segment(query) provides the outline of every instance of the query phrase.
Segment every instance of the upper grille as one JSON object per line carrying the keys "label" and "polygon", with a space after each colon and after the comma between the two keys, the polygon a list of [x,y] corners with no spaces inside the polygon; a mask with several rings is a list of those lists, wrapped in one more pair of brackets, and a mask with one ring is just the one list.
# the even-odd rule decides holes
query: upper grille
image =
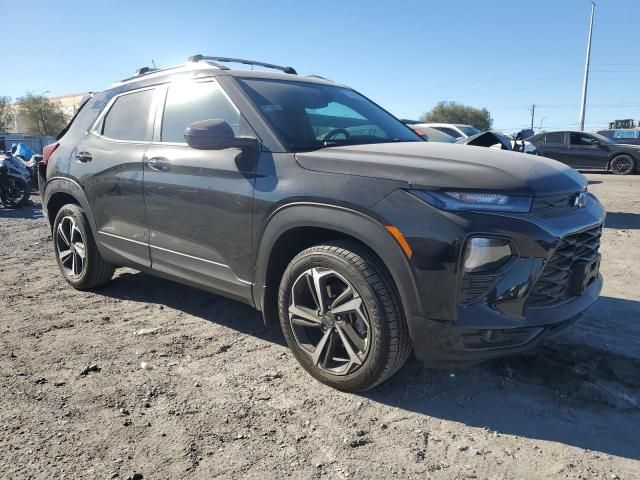
{"label": "upper grille", "polygon": [[540,216],[544,217],[560,215],[567,213],[572,209],[576,208],[574,204],[575,198],[578,192],[571,192],[573,193],[535,197],[532,205],[531,212]]}
{"label": "upper grille", "polygon": [[569,235],[561,240],[553,255],[547,262],[540,277],[535,284],[529,296],[527,304],[533,306],[546,306],[560,302],[570,297],[569,286],[569,278],[573,269],[577,262],[590,262],[597,258],[602,230],[601,225],[585,231]]}

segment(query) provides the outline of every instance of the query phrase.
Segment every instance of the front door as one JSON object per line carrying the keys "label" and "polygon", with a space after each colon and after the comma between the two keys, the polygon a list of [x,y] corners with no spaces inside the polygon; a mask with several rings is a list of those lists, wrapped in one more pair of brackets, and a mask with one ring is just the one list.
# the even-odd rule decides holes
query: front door
{"label": "front door", "polygon": [[570,140],[569,145],[571,157],[575,159],[577,168],[586,169],[606,169],[608,163],[609,151],[608,147],[591,135],[579,132],[572,132],[569,134]]}
{"label": "front door", "polygon": [[98,119],[92,130],[78,145],[71,159],[70,172],[81,184],[89,201],[98,231],[98,242],[120,259],[125,259],[133,264],[150,266],[149,238],[143,191],[143,157],[150,141],[154,115],[154,89],[147,88],[115,96]]}
{"label": "front door", "polygon": [[243,168],[243,162],[239,161],[240,149],[232,148],[221,150],[196,150],[187,145],[184,138],[184,129],[193,122],[210,119],[223,119],[233,128],[236,135],[247,135],[248,125],[217,82],[210,81],[179,81],[167,86],[164,110],[158,112],[153,142],[146,154],[144,170],[144,194],[150,230],[150,248],[153,269],[240,299],[251,300],[252,260],[252,212],[254,173]]}

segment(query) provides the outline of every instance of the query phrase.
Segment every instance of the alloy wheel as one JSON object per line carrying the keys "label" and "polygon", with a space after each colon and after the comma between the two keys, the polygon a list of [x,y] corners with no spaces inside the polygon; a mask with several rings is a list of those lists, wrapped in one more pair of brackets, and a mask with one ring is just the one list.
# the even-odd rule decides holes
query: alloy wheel
{"label": "alloy wheel", "polygon": [[371,328],[368,314],[362,298],[353,285],[337,272],[327,268],[316,267],[307,270],[298,277],[291,288],[290,303],[288,311],[290,324],[295,340],[302,351],[307,354],[315,367],[334,375],[346,375],[354,372],[364,363],[370,347]]}
{"label": "alloy wheel", "polygon": [[611,165],[611,169],[614,173],[624,175],[630,173],[633,168],[633,162],[631,158],[625,155],[623,155],[613,159]]}
{"label": "alloy wheel", "polygon": [[86,263],[86,245],[82,233],[78,227],[75,219],[71,216],[65,216],[59,221],[56,233],[56,240],[57,250],[60,262],[65,274],[74,279],[79,278],[84,271]]}

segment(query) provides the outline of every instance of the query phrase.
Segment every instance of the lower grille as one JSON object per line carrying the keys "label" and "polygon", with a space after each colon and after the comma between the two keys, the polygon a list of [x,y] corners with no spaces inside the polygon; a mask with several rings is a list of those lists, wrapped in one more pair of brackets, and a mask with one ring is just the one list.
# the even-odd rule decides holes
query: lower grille
{"label": "lower grille", "polygon": [[578,262],[591,262],[597,258],[602,230],[602,225],[594,228],[568,236],[561,240],[553,255],[547,262],[540,277],[535,284],[528,298],[527,305],[532,306],[546,306],[558,303],[571,297],[569,282],[572,271]]}

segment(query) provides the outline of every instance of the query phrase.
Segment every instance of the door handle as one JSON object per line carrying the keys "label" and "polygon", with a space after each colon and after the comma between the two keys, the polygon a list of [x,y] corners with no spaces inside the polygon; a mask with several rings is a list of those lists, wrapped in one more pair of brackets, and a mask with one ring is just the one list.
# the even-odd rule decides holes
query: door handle
{"label": "door handle", "polygon": [[153,170],[162,172],[170,170],[170,162],[167,158],[163,157],[154,157],[147,160],[147,165]]}
{"label": "door handle", "polygon": [[92,156],[90,152],[80,152],[76,154],[75,158],[79,161],[84,163],[88,162],[92,160]]}

